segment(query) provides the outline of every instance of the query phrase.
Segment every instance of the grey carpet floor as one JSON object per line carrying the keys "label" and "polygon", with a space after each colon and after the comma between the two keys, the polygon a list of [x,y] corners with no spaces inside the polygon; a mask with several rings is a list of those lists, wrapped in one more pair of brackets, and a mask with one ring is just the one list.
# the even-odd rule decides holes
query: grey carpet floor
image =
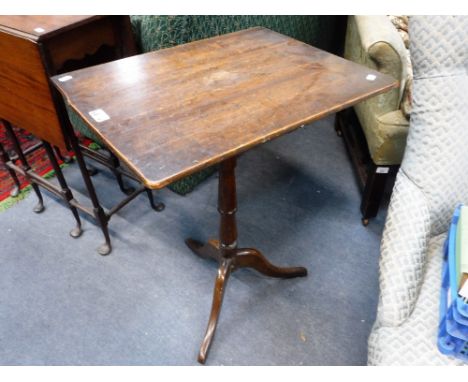
{"label": "grey carpet floor", "polygon": [[[149,208],[146,197],[142,195],[111,219],[110,226],[114,249],[110,256],[102,257],[95,252],[102,239],[100,231],[91,219],[84,219],[84,233],[80,239],[69,238],[68,231],[74,226],[71,214],[63,204],[45,191],[46,210],[40,216],[31,212],[36,200],[34,194],[0,215],[0,365],[195,365],[198,349],[205,330],[211,304],[216,265],[196,257],[185,247],[184,238],[191,237],[205,239],[216,236],[218,223],[217,204],[217,179],[215,174],[189,195],[181,197],[165,189],[154,194],[167,205],[163,212],[157,213]],[[364,365],[367,359],[367,339],[375,316],[378,297],[378,268],[379,246],[386,209],[366,228],[361,225],[359,208],[360,194],[343,143],[333,130],[333,117],[321,121],[248,152],[239,159],[237,169],[238,197],[238,228],[240,245],[257,247],[273,262],[279,265],[302,265],[309,269],[309,277],[286,280],[271,279],[249,270],[239,270],[230,279],[216,336],[207,361],[207,365]],[[122,196],[110,174],[102,170],[94,179],[106,208],[111,206]],[[64,171],[79,200],[88,203],[76,163]]]}

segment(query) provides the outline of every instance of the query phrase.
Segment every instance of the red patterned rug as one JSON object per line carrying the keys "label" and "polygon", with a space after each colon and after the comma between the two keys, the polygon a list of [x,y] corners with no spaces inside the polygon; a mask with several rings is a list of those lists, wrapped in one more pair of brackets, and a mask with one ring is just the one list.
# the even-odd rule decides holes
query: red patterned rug
{"label": "red patterned rug", "polygon": [[[29,184],[25,178],[19,174],[17,174],[21,185],[21,192],[19,196],[15,197],[10,197],[10,192],[14,186],[14,183],[4,165],[2,160],[0,160],[0,212],[4,210],[24,198],[30,189]],[[42,176],[48,177],[55,175],[51,164],[43,147],[41,147],[27,156],[28,162],[33,170]],[[38,140],[30,134],[20,128],[14,127],[14,131],[20,142],[23,151],[39,142]],[[12,156],[14,152],[11,142],[6,135],[6,131],[3,125],[0,122],[0,142],[8,153]],[[90,146],[92,142],[87,140],[84,143]],[[73,155],[73,153],[69,153],[61,152],[65,155]],[[62,164],[62,163],[59,159],[59,163]]]}

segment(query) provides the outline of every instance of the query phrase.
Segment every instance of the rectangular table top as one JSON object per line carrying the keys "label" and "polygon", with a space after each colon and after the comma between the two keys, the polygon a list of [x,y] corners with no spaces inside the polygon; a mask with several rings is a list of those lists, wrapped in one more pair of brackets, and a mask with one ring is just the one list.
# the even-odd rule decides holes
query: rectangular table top
{"label": "rectangular table top", "polygon": [[399,84],[393,78],[267,29],[258,27],[119,60],[53,77],[53,82],[72,107],[120,159],[137,174],[147,187],[157,189],[196,171],[235,155],[372,96],[387,91]]}
{"label": "rectangular table top", "polygon": [[0,15],[0,31],[22,36],[25,38],[35,41],[39,41],[45,38],[49,38],[57,33],[62,32],[67,29],[76,27],[79,25],[101,17],[102,16],[79,16],[57,15],[53,16],[41,15]]}

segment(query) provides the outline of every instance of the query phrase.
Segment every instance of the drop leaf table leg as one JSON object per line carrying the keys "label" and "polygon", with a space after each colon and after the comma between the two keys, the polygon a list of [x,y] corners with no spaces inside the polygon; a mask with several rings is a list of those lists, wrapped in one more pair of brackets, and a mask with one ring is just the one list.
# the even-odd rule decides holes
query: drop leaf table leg
{"label": "drop leaf table leg", "polygon": [[6,163],[10,162],[10,158],[7,152],[4,148],[2,144],[0,142],[0,155],[8,172],[14,183],[15,184],[13,188],[10,192],[10,196],[15,197],[19,195],[20,189],[20,183],[18,178],[16,174]]}
{"label": "drop leaf table leg", "polygon": [[1,120],[6,130],[8,136],[10,140],[13,145],[16,154],[20,160],[26,174],[26,178],[31,185],[38,199],[38,203],[36,205],[32,210],[36,213],[40,213],[44,211],[44,205],[42,195],[38,185],[29,177],[28,173],[31,169],[31,168],[22,150],[20,143],[13,130],[13,128],[9,122],[5,120]]}

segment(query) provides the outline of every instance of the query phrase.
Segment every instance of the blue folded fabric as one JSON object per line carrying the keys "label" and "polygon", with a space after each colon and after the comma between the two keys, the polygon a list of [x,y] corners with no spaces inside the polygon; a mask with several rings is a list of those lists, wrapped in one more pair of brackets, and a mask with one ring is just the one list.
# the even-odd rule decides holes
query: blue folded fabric
{"label": "blue folded fabric", "polygon": [[465,287],[460,283],[466,281],[462,274],[468,271],[466,266],[468,262],[468,208],[460,204],[455,210],[444,247],[444,265],[442,271],[442,282],[440,304],[440,320],[438,334],[438,348],[441,353],[455,357],[468,363],[468,281]]}

